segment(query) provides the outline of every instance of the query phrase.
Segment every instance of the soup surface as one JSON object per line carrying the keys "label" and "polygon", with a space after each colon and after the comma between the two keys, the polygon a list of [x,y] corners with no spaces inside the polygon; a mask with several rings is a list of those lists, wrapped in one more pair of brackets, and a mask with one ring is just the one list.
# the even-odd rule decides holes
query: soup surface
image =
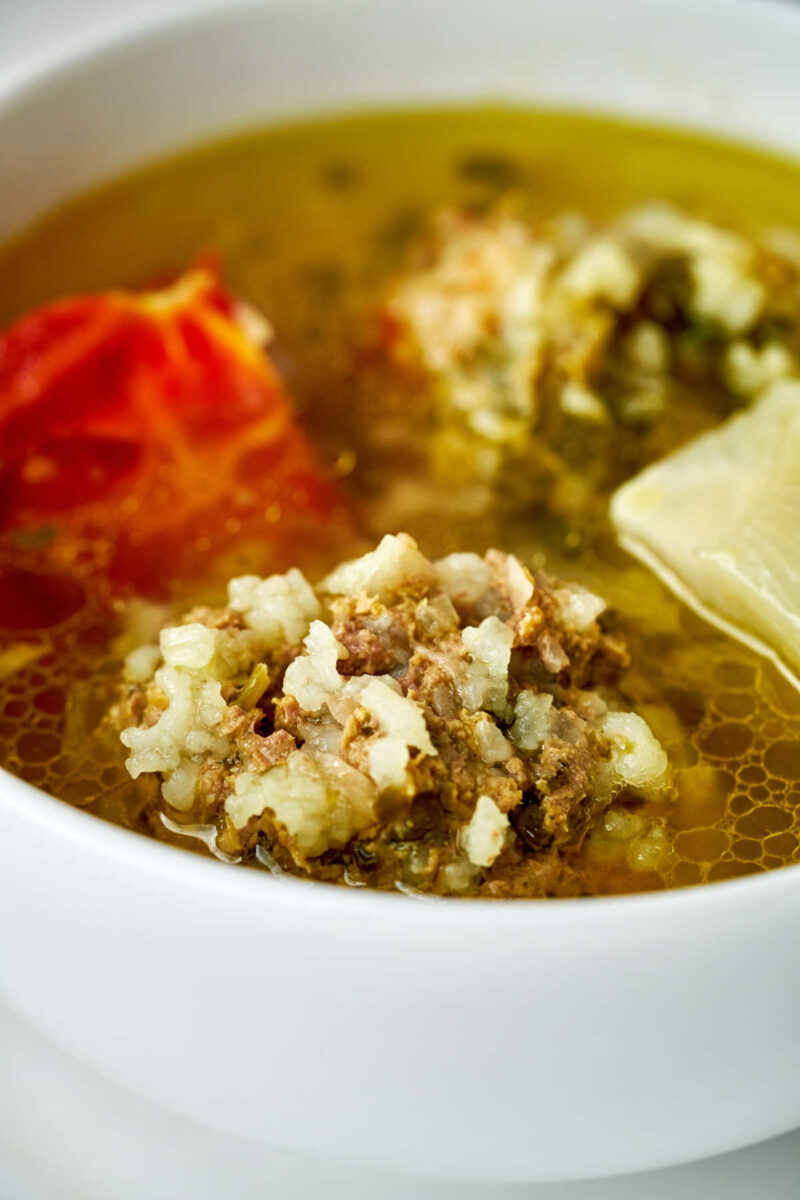
{"label": "soup surface", "polygon": [[[669,420],[623,425],[613,436],[589,423],[562,449],[577,472],[602,461],[579,505],[555,506],[510,485],[484,482],[474,504],[425,461],[426,424],[409,415],[407,383],[372,353],[371,322],[387,280],[404,268],[431,215],[444,206],[480,215],[508,202],[544,220],[569,211],[601,222],[640,202],[658,199],[749,234],[771,226],[800,226],[800,168],[749,151],[667,132],[576,116],[499,109],[369,115],[270,130],[203,149],[140,173],[66,206],[0,252],[0,323],[57,295],[172,278],[209,249],[218,253],[225,282],[264,314],[274,329],[273,358],[298,407],[306,434],[339,481],[356,520],[338,524],[334,536],[269,539],[246,521],[230,524],[224,553],[199,530],[191,572],[172,571],[156,560],[138,598],[103,581],[96,556],[76,551],[67,582],[42,584],[48,528],[5,539],[0,587],[0,760],[10,771],[101,817],[206,854],[209,849],[161,815],[155,778],[129,779],[117,733],[104,719],[117,693],[122,656],[194,603],[220,603],[229,576],[300,568],[313,580],[384,534],[407,528],[427,556],[498,548],[603,596],[613,608],[613,631],[627,642],[632,664],[620,684],[623,706],[643,716],[669,754],[672,787],[647,799],[618,804],[569,855],[569,873],[561,894],[599,894],[681,886],[756,872],[800,861],[800,696],[768,661],[701,621],[617,545],[607,515],[609,493],[634,472],[722,419],[731,403],[712,379],[680,380],[670,398]],[[667,836],[657,857],[631,849],[656,824]],[[272,504],[257,516],[268,530],[287,516]]]}

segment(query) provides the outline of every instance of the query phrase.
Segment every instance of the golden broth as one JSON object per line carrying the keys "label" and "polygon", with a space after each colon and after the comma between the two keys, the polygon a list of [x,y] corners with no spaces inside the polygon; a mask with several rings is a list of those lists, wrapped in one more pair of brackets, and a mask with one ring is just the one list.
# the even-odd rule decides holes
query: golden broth
{"label": "golden broth", "polygon": [[[546,215],[571,209],[600,219],[638,201],[664,197],[702,215],[750,229],[781,223],[800,227],[800,167],[739,148],[668,132],[573,115],[483,109],[366,115],[269,130],[214,145],[148,169],[69,204],[0,252],[2,322],[56,295],[169,276],[207,248],[218,250],[228,283],[267,314],[276,331],[277,360],[327,461],[338,464],[371,535],[392,525],[381,501],[405,468],[390,449],[367,459],[364,430],[392,397],[389,380],[355,377],[349,350],[374,287],[400,263],[405,247],[428,213],[443,204],[485,206],[510,188],[524,195],[531,209]],[[589,893],[692,884],[780,866],[800,859],[800,698],[765,661],[702,623],[614,545],[605,512],[607,494],[597,494],[579,528],[522,510],[491,510],[478,520],[436,502],[436,488],[409,527],[428,554],[496,545],[586,584],[613,603],[634,660],[623,686],[625,704],[644,715],[670,755],[675,771],[675,792],[658,808],[670,822],[671,846],[660,873],[636,871],[614,841],[600,832],[574,858],[577,873]],[[115,740],[96,729],[113,693],[119,661],[118,626],[86,607],[64,621],[55,634],[7,635],[0,650],[0,759],[11,771],[106,818],[174,840],[156,816],[154,781],[129,781]],[[718,396],[684,389],[657,433],[619,435],[618,479],[720,418]],[[234,569],[283,569],[284,564],[235,558],[208,567],[205,589],[213,600],[222,576]],[[313,572],[329,565],[320,554],[298,564]],[[592,452],[592,433],[574,455]]]}

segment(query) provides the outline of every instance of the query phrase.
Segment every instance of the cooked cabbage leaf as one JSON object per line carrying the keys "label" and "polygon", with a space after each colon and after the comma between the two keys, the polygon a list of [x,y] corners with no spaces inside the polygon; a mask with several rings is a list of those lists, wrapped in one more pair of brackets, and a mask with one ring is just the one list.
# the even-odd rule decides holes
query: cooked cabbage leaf
{"label": "cooked cabbage leaf", "polygon": [[669,586],[701,612],[736,635],[775,658],[793,673],[800,673],[800,381],[786,380],[773,385],[751,408],[644,471],[620,488],[612,499],[611,516],[622,545],[659,574]]}

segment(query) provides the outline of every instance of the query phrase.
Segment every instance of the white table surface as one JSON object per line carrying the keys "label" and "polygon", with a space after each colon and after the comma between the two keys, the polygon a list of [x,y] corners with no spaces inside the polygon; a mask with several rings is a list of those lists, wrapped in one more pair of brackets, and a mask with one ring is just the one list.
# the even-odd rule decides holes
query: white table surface
{"label": "white table surface", "polygon": [[[475,1183],[446,1184],[309,1162],[220,1136],[157,1108],[103,1079],[52,1046],[0,1001],[0,1200],[339,1200],[561,1200],[798,1200],[800,1196],[800,1131],[751,1149],[698,1164],[621,1179],[574,1184],[497,1186]],[[114,22],[127,11],[158,10],[163,0],[0,0],[0,71],[86,27]]]}

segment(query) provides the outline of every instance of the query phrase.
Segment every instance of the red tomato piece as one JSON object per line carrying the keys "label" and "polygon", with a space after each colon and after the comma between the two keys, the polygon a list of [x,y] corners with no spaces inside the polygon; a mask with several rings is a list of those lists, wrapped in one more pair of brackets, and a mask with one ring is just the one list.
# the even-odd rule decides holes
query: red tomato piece
{"label": "red tomato piece", "polygon": [[276,543],[296,537],[300,524],[318,527],[342,520],[343,506],[337,487],[322,468],[296,420],[267,354],[250,334],[240,306],[210,266],[191,270],[165,290],[138,293],[118,291],[57,301],[25,316],[0,336],[0,530],[19,532],[52,525],[60,536],[103,536],[109,546],[108,574],[137,584],[155,577],[153,550],[168,556],[170,570],[184,570],[189,557],[217,548],[233,525]]}

